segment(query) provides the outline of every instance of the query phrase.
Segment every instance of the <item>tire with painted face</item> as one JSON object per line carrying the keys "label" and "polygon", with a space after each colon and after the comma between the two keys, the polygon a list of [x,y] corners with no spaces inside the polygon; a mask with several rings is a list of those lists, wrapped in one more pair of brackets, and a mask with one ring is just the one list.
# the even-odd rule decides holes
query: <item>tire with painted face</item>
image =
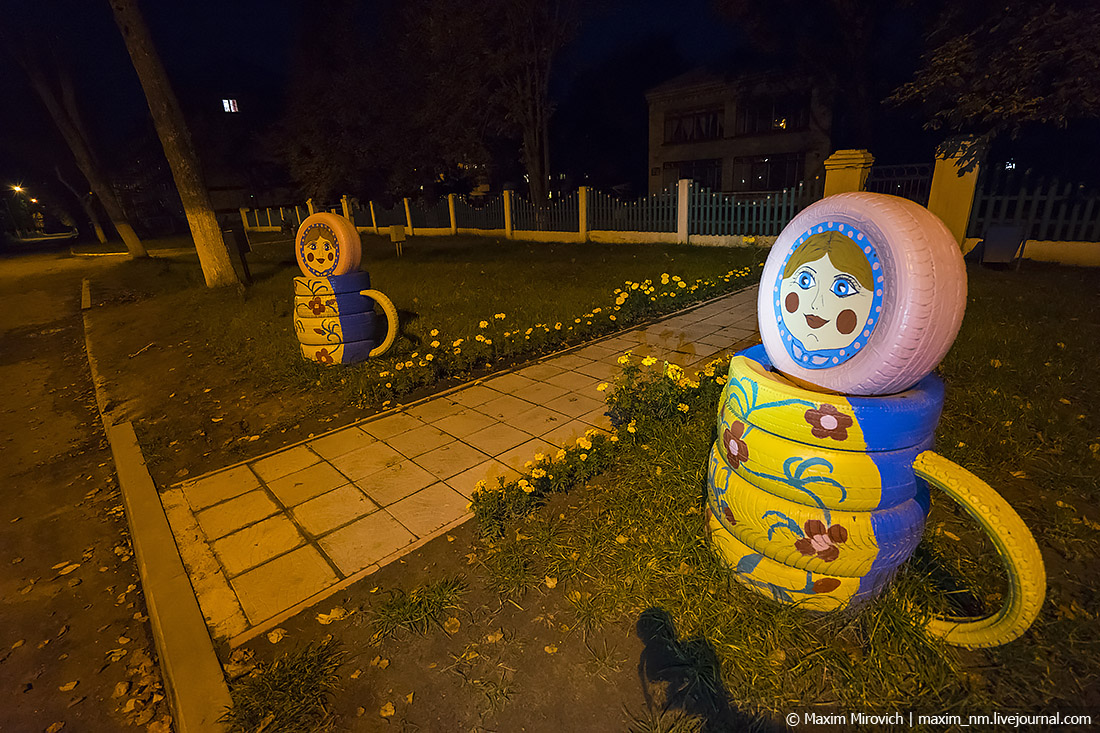
{"label": "tire with painted face", "polygon": [[306,218],[299,228],[295,242],[295,254],[297,262],[304,275],[315,278],[345,275],[358,270],[361,257],[361,241],[355,226],[345,218],[331,213],[317,213]]}
{"label": "tire with painted face", "polygon": [[777,369],[798,382],[810,387],[857,395],[886,395],[909,389],[934,369],[952,345],[962,320],[966,297],[966,275],[959,246],[943,222],[922,206],[899,197],[861,192],[832,195],[806,208],[788,224],[774,244],[762,274],[758,300],[759,328],[768,356]]}

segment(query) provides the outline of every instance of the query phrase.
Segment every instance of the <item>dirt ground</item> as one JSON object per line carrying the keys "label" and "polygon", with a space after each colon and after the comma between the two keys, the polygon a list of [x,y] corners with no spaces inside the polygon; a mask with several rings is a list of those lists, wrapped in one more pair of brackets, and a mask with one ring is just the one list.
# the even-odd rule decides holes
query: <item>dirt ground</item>
{"label": "dirt ground", "polygon": [[0,418],[3,461],[0,470],[0,729],[13,731],[122,730],[134,725],[152,731],[170,730],[170,720],[110,452],[98,414],[87,363],[80,309],[81,278],[110,269],[112,259],[80,260],[54,253],[38,251],[0,255]]}

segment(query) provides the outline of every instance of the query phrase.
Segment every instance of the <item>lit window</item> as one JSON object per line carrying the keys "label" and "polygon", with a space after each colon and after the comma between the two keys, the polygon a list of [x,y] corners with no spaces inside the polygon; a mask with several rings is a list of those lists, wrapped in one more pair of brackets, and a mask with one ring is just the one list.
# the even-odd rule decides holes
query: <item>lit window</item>
{"label": "lit window", "polygon": [[236,99],[222,99],[224,112],[239,112],[238,107]]}

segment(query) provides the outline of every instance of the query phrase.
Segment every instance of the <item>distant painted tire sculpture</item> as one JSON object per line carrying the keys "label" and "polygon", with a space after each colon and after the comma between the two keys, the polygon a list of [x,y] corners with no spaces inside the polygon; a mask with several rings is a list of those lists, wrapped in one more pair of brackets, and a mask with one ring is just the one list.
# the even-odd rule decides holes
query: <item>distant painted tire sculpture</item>
{"label": "distant painted tire sculpture", "polygon": [[[371,289],[369,274],[358,270],[361,257],[361,244],[358,233],[350,221],[333,213],[313,214],[302,222],[295,243],[296,258],[304,276],[294,278],[294,327],[304,359],[324,364],[350,364],[381,355],[392,345],[397,329],[397,312],[389,298],[379,291]],[[376,302],[386,315],[386,333],[380,344],[376,338],[377,319],[374,309]]]}
{"label": "distant painted tire sculpture", "polygon": [[760,284],[759,315],[763,345],[743,351],[732,359],[718,414],[718,436],[708,464],[707,532],[741,583],[776,600],[818,611],[837,611],[875,598],[919,545],[929,507],[929,484],[942,490],[966,509],[990,535],[1007,569],[1009,590],[1004,608],[987,618],[932,618],[926,629],[953,644],[971,648],[1001,645],[1020,636],[1036,618],[1045,596],[1045,570],[1035,541],[1017,513],[981,479],[930,451],[943,402],[944,386],[931,372],[949,349],[961,323],[967,286],[959,248],[945,226],[923,207],[895,197],[862,193],[832,196],[807,208],[786,227],[770,253]]}

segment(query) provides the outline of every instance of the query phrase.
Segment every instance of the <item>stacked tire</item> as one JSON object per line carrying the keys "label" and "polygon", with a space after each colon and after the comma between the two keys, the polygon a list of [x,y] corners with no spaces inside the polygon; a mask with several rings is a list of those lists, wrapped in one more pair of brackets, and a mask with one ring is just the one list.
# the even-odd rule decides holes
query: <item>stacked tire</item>
{"label": "stacked tire", "polygon": [[[301,224],[295,246],[296,258],[304,276],[294,278],[294,329],[304,358],[324,364],[352,364],[383,353],[392,343],[396,331],[397,315],[392,302],[383,294],[370,288],[369,273],[359,270],[361,245],[358,234],[351,222],[334,214],[324,213],[311,215]],[[387,333],[380,344],[376,337],[377,325],[374,308],[376,301],[387,315]]]}

